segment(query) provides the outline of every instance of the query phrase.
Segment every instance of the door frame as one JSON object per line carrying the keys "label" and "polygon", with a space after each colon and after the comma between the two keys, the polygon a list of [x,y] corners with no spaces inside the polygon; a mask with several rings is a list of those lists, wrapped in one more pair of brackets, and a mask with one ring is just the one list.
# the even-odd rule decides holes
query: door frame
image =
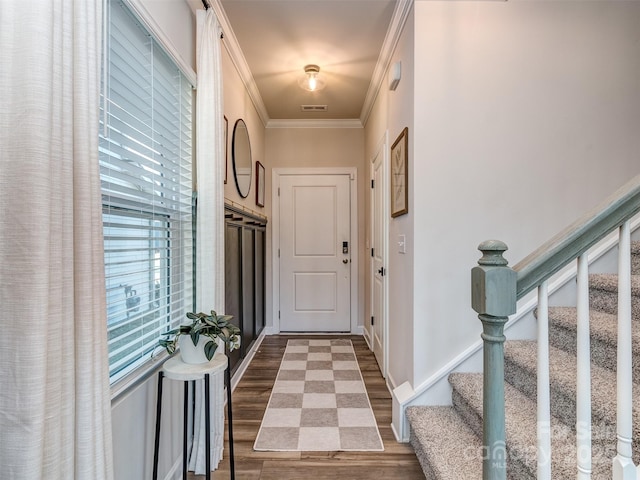
{"label": "door frame", "polygon": [[[380,186],[382,194],[382,211],[375,213],[373,209],[374,201],[374,188],[369,188],[370,202],[370,222],[368,226],[368,233],[372,244],[374,237],[373,227],[374,223],[374,215],[377,214],[380,218],[380,223],[382,230],[383,246],[379,246],[384,268],[388,269],[389,259],[389,199],[390,195],[389,182],[389,155],[388,132],[386,130],[369,162],[369,173],[371,181],[373,181],[374,164],[377,158],[381,156],[382,182]],[[389,349],[388,343],[389,329],[389,300],[388,295],[389,285],[388,274],[385,274],[383,281],[382,318],[376,320],[382,322],[383,342],[382,349],[383,365],[379,365],[383,378],[387,378],[389,357],[388,353]],[[373,314],[374,304],[374,280],[375,274],[373,266],[374,259],[370,257],[369,266],[369,312]],[[373,326],[369,323],[368,331],[370,348],[373,352],[374,346],[374,337]]]}
{"label": "door frame", "polygon": [[280,186],[280,180],[281,176],[316,175],[349,175],[350,181],[350,244],[352,245],[351,256],[350,299],[350,318],[351,334],[362,334],[363,326],[358,324],[359,316],[358,300],[359,270],[358,217],[357,194],[358,196],[357,167],[333,167],[313,168],[296,167],[292,168],[273,168],[272,173],[272,217],[271,221],[272,269],[272,321],[273,325],[268,334],[280,334],[280,270],[278,253],[280,246],[280,220],[279,216],[280,204],[279,190]]}

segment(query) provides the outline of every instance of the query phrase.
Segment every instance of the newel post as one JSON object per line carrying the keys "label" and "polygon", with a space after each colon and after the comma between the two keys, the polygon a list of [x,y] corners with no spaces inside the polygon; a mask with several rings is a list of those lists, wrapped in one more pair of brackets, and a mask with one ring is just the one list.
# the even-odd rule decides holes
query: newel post
{"label": "newel post", "polygon": [[502,253],[508,249],[505,243],[495,240],[489,240],[480,244],[478,248],[483,255],[471,272],[472,288],[472,308],[478,313],[483,325],[483,332],[481,336],[484,342],[483,411],[483,480],[506,480],[505,408],[504,387],[504,326],[510,315],[516,312],[516,272],[510,268]]}

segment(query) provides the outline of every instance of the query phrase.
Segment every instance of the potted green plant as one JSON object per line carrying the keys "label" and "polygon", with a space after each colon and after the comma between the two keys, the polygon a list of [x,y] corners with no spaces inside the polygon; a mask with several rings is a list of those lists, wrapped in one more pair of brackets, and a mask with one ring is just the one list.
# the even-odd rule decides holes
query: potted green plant
{"label": "potted green plant", "polygon": [[239,328],[230,322],[232,315],[219,315],[212,309],[211,314],[187,312],[186,316],[193,322],[181,325],[177,328],[164,333],[159,341],[159,346],[164,347],[171,356],[179,346],[183,361],[194,364],[205,363],[211,360],[214,356],[219,344],[226,344],[231,351],[240,347],[241,337]]}

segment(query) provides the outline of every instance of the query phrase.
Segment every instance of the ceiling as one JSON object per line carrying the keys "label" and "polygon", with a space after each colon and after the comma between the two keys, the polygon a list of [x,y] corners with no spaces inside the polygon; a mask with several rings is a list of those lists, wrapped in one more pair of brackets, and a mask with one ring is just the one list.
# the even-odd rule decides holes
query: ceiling
{"label": "ceiling", "polygon": [[[237,66],[265,126],[273,121],[300,120],[363,120],[371,107],[381,79],[381,71],[385,71],[389,60],[384,57],[385,46],[389,50],[387,32],[392,30],[397,6],[407,2],[392,0],[211,0],[211,4],[218,15],[225,35],[225,44]],[[311,92],[303,90],[298,83],[306,64],[317,64],[320,68],[320,74],[325,77],[326,85],[321,91]],[[304,112],[301,105],[327,105],[327,112]],[[192,8],[202,8],[201,0],[188,0]]]}

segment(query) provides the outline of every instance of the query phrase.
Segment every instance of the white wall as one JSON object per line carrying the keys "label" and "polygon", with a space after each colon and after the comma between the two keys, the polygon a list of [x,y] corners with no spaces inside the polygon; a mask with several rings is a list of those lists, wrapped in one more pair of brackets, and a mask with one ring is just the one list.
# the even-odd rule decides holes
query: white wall
{"label": "white wall", "polygon": [[[259,207],[255,204],[256,196],[256,189],[255,166],[256,161],[260,161],[267,168],[267,163],[265,159],[265,128],[249,96],[238,72],[222,40],[221,51],[222,55],[223,77],[224,112],[228,122],[227,169],[227,183],[225,187],[225,198],[263,215],[270,216],[270,201],[269,194],[265,195],[265,208]],[[232,150],[231,146],[234,125],[238,119],[243,119],[247,126],[250,140],[252,159],[252,176],[249,194],[245,199],[240,196],[236,187],[233,172]]]}
{"label": "white wall", "polygon": [[[114,458],[114,478],[118,480],[135,480],[151,478],[153,469],[153,458],[157,389],[157,374],[153,376],[139,386],[129,391],[112,403],[112,423]],[[181,477],[181,463],[175,463],[182,459],[183,391],[183,382],[164,380],[160,443],[158,469],[160,479]],[[179,466],[173,476],[167,477],[173,466]]]}
{"label": "white wall", "polygon": [[418,1],[415,5],[415,126],[413,138],[414,282],[414,388],[479,337],[481,324],[470,307],[470,271],[481,254],[474,249],[482,241],[493,237],[504,241],[511,247],[506,256],[512,265],[640,171],[640,96],[638,90],[640,75],[640,28],[640,2],[440,2]]}
{"label": "white wall", "polygon": [[195,43],[195,24],[188,25],[187,23],[192,16],[192,11],[186,0],[141,0],[160,27],[166,34],[168,39],[173,45],[178,53],[189,66],[195,70],[195,56],[196,52]]}

